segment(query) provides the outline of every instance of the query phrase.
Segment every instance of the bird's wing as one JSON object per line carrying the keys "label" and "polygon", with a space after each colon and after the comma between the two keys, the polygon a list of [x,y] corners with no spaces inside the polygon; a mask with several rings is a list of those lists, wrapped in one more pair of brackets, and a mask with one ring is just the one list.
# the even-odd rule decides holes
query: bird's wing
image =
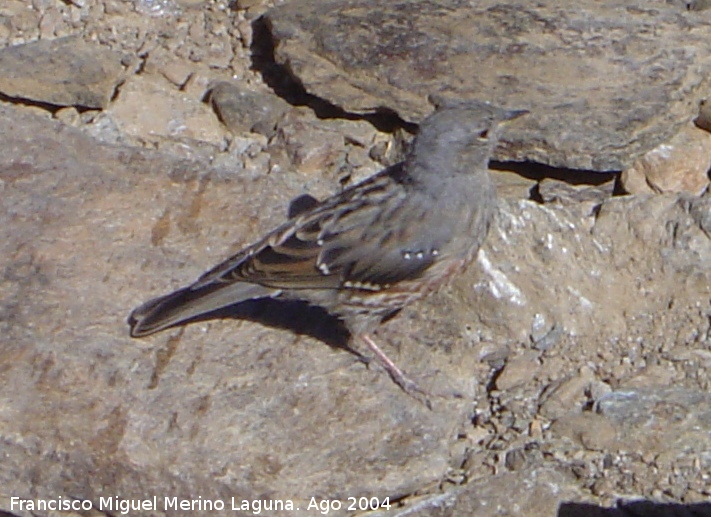
{"label": "bird's wing", "polygon": [[421,242],[421,222],[425,216],[426,203],[419,203],[398,179],[400,170],[396,166],[300,213],[256,244],[246,249],[204,274],[193,287],[197,288],[212,283],[249,282],[280,289],[330,289],[345,288],[377,290],[402,280],[418,278],[434,261],[437,251],[434,243]]}

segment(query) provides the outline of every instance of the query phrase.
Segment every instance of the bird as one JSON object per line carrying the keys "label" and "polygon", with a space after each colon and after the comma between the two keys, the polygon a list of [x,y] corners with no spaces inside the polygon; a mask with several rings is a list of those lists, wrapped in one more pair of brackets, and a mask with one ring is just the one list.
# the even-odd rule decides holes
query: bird
{"label": "bird", "polygon": [[423,392],[381,349],[371,336],[381,323],[407,305],[435,291],[474,260],[489,230],[496,207],[496,191],[488,172],[488,163],[504,124],[525,114],[528,110],[509,110],[476,100],[459,100],[431,97],[436,110],[423,120],[404,160],[322,201],[304,195],[299,209],[292,209],[289,219],[257,241],[210,269],[189,286],[151,300],[133,310],[128,319],[131,337],[143,337],[220,309],[250,300],[269,298],[304,301],[323,308],[343,321],[353,340],[359,340],[368,347],[397,384],[410,395]]}

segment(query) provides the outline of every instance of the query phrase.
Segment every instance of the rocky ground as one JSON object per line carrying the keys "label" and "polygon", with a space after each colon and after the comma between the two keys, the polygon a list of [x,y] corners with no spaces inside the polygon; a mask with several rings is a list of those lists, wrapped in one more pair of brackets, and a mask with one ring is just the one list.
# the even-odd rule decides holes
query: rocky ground
{"label": "rocky ground", "polygon": [[[121,514],[102,499],[159,501],[133,515],[233,514],[231,502],[289,500],[300,510],[261,510],[266,515],[322,515],[312,504],[332,501],[330,515],[558,515],[711,515],[711,198],[709,183],[711,115],[701,101],[709,96],[711,15],[704,2],[597,2],[571,9],[553,0],[527,5],[481,2],[475,7],[452,1],[377,3],[368,0],[270,3],[260,0],[6,0],[0,4],[0,250],[3,280],[0,284],[0,510],[20,516],[57,514],[19,506],[13,499],[84,501],[93,508],[80,515]],[[141,340],[130,339],[125,319],[133,306],[181,285],[282,221],[293,198],[306,192],[320,199],[399,160],[429,105],[428,93],[477,98],[532,111],[524,126],[505,135],[492,166],[501,199],[497,222],[475,265],[440,293],[405,309],[380,329],[379,340],[397,363],[434,395],[431,411],[400,391],[381,370],[343,349],[348,340],[338,323],[314,308],[274,302],[249,303],[207,320]],[[222,511],[166,509],[164,498],[226,502]],[[360,497],[390,501],[392,507],[366,512],[356,507]]]}

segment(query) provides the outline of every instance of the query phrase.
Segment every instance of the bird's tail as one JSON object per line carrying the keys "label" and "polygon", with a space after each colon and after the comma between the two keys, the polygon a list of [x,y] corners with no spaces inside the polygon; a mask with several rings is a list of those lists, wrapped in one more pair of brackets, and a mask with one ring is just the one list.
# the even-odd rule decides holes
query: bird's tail
{"label": "bird's tail", "polygon": [[176,291],[170,294],[150,300],[132,311],[127,321],[131,327],[130,333],[131,337],[139,337],[146,336],[195,317],[232,305],[248,300],[268,297],[277,295],[281,291],[256,284],[243,282],[225,283],[214,282],[194,288],[190,286]]}

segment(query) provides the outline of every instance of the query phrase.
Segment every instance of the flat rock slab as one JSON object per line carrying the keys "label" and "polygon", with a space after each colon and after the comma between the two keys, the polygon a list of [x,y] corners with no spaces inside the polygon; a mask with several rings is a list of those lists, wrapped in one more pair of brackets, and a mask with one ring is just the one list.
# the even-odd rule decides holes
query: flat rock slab
{"label": "flat rock slab", "polygon": [[[711,427],[710,396],[705,392],[672,388],[662,389],[621,389],[606,395],[597,402],[597,410],[615,424],[618,431],[618,438],[623,447],[655,459],[657,465],[671,464],[677,457],[695,455],[701,471],[707,472],[711,466],[711,440],[708,431]],[[664,449],[658,446],[665,443]]]}
{"label": "flat rock slab", "polygon": [[[503,201],[497,223],[477,263],[441,293],[409,307],[380,330],[378,337],[387,351],[424,388],[436,394],[433,412],[401,392],[378,366],[368,367],[336,346],[343,342],[332,322],[302,307],[246,304],[239,310],[140,340],[129,339],[125,318],[135,305],[193,280],[204,270],[281,222],[291,199],[304,192],[289,174],[242,175],[151,151],[99,144],[79,131],[14,109],[0,106],[0,252],[3,280],[0,284],[0,440],[4,467],[0,471],[0,509],[9,510],[5,496],[88,499],[98,506],[102,497],[144,499],[159,496],[224,500],[289,499],[308,516],[322,513],[305,511],[311,498],[347,501],[348,497],[402,498],[406,506],[425,515],[434,507],[461,508],[451,516],[502,506],[513,516],[523,507],[547,516],[558,501],[580,500],[583,481],[570,475],[562,444],[588,421],[577,419],[541,433],[541,419],[580,414],[588,393],[606,394],[600,379],[623,379],[673,343],[672,360],[688,366],[699,383],[708,383],[706,369],[696,366],[708,348],[711,263],[711,196],[633,196],[568,204]],[[597,464],[614,436],[603,441],[584,435],[568,450],[596,455],[587,463]],[[502,486],[529,486],[540,482],[540,491],[501,498]],[[677,442],[668,458],[672,467],[689,460],[686,443]],[[447,480],[459,473],[471,482],[460,491]],[[181,515],[162,508],[134,515]],[[603,478],[615,481],[626,475],[611,469]],[[689,419],[689,425],[708,425],[708,421]],[[613,483],[606,492],[620,496]],[[646,375],[659,383],[655,370]],[[541,403],[550,410],[539,416]]]}
{"label": "flat rock slab", "polygon": [[537,3],[484,1],[474,3],[451,0],[382,3],[371,0],[326,0],[318,3],[296,0],[269,11],[267,18],[275,44],[275,60],[287,67],[309,92],[357,114],[383,108],[393,110],[406,120],[417,122],[434,109],[425,101],[429,94],[439,93],[458,98],[474,98],[514,108],[527,108],[533,114],[509,129],[496,157],[508,160],[527,160],[563,167],[602,171],[625,169],[637,157],[672,137],[680,127],[698,114],[699,100],[704,97],[711,68],[711,21],[705,11],[686,11],[683,6],[656,1],[636,4],[615,0],[580,4],[573,7],[561,0],[545,0]]}
{"label": "flat rock slab", "polygon": [[78,38],[66,37],[52,40],[44,40],[8,47],[0,51],[0,93],[6,96],[59,106],[78,106],[88,108],[106,108],[124,71],[121,61],[121,54],[99,46],[88,44]]}
{"label": "flat rock slab", "polygon": [[[0,168],[4,191],[0,204],[0,249],[4,278],[0,292],[0,365],[4,380],[0,389],[0,438],[3,454],[0,482],[3,494],[50,498],[60,495],[89,499],[98,505],[101,496],[148,499],[154,495],[186,498],[291,499],[304,510],[311,498],[383,497],[405,494],[444,476],[449,468],[451,438],[469,417],[465,399],[438,400],[433,412],[401,392],[379,367],[367,368],[352,355],[297,333],[234,320],[198,324],[143,340],[130,339],[126,320],[129,310],[144,300],[194,278],[217,259],[235,250],[228,245],[237,237],[252,241],[283,218],[292,194],[279,177],[265,175],[255,180],[210,170],[201,165],[135,149],[101,145],[71,128],[0,106]],[[265,320],[285,308],[266,307],[267,315],[246,314],[246,318]],[[296,312],[292,319],[302,321],[304,313]]]}

